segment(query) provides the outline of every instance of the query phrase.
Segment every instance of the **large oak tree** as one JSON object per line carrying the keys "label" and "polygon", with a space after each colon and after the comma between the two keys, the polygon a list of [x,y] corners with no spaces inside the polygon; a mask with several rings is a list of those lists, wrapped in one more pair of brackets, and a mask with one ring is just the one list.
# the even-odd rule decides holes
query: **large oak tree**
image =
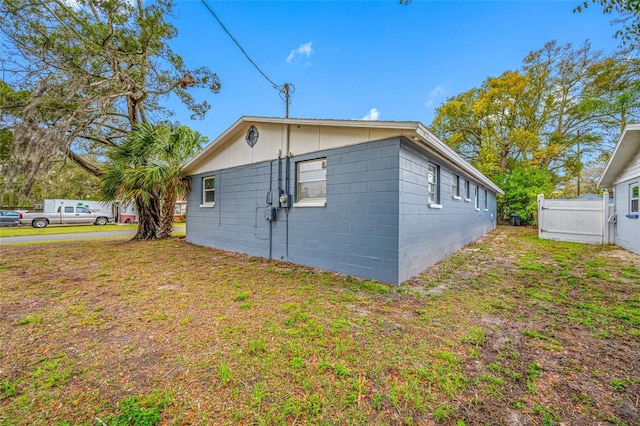
{"label": "large oak tree", "polygon": [[[579,180],[585,163],[594,164],[595,159],[606,160],[624,122],[640,119],[640,92],[638,84],[640,73],[638,58],[628,52],[619,52],[609,57],[593,51],[587,43],[578,47],[549,42],[541,49],[531,52],[518,70],[505,72],[499,76],[487,78],[480,87],[474,88],[453,97],[437,109],[431,128],[436,134],[497,183],[507,185],[506,179],[517,171],[520,185],[524,179],[535,177],[531,182],[545,182],[540,188],[540,192],[551,191],[550,180],[559,191],[576,187],[568,184],[573,180]],[[539,173],[528,172],[526,168],[536,168],[548,174],[550,179],[539,179]],[[518,209],[531,208],[532,204],[518,201]],[[512,200],[502,199],[501,206],[506,208]],[[568,197],[576,194],[565,192]]]}
{"label": "large oak tree", "polygon": [[0,55],[6,58],[3,64],[14,92],[28,95],[21,97],[14,96],[1,104],[0,126],[11,133],[10,151],[0,166],[0,171],[3,176],[2,189],[28,194],[37,178],[38,172],[49,169],[51,159],[63,154],[96,177],[103,174],[103,165],[99,161],[109,148],[119,145],[125,136],[138,124],[167,119],[172,114],[163,105],[169,96],[177,96],[192,112],[194,118],[203,118],[210,106],[205,102],[197,102],[187,90],[192,87],[205,88],[216,93],[221,86],[217,76],[206,67],[188,68],[181,57],[170,49],[168,42],[178,34],[169,20],[173,9],[172,0],[157,0],[153,2],[122,0],[0,0],[0,29],[2,43]]}

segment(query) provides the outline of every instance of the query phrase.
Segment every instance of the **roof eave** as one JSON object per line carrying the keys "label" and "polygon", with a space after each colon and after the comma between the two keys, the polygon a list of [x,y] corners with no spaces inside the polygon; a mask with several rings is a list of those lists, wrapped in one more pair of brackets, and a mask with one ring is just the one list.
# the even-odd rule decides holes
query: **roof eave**
{"label": "roof eave", "polygon": [[632,142],[640,137],[640,123],[634,123],[626,126],[621,136],[597,185],[600,188],[608,188],[612,186],[618,176],[626,167],[633,158],[639,147],[638,143],[634,146]]}
{"label": "roof eave", "polygon": [[473,177],[498,194],[504,195],[504,191],[496,185],[478,170],[465,160],[450,147],[440,140],[423,125],[420,123],[416,131],[418,138],[413,141],[427,145],[433,149],[445,158],[449,159],[453,164]]}
{"label": "roof eave", "polygon": [[470,164],[461,157],[452,149],[434,135],[420,122],[406,121],[377,121],[310,119],[243,116],[212,142],[199,154],[182,167],[182,174],[186,176],[205,158],[231,135],[242,125],[247,122],[258,123],[266,123],[300,125],[383,128],[391,128],[403,131],[409,131],[414,142],[430,147],[457,167],[497,193],[504,194],[502,190]]}
{"label": "roof eave", "polygon": [[242,125],[247,122],[258,123],[288,124],[295,125],[333,126],[346,127],[395,128],[399,130],[405,130],[414,131],[421,125],[419,122],[403,121],[383,121],[341,120],[315,119],[265,117],[248,116],[244,116],[239,119],[207,146],[197,155],[183,166],[181,170],[182,175],[186,176],[190,174],[192,168],[196,166],[205,158],[231,135]]}

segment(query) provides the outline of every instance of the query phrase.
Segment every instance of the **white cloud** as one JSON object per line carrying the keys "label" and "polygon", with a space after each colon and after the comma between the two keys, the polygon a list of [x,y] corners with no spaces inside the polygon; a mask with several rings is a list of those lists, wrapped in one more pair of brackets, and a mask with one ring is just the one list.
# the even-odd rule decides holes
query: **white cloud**
{"label": "white cloud", "polygon": [[372,108],[367,115],[366,115],[361,119],[364,120],[371,121],[375,121],[379,119],[380,115],[380,112],[376,109],[378,108]]}
{"label": "white cloud", "polygon": [[294,58],[299,55],[301,56],[305,56],[309,58],[313,52],[312,46],[312,42],[309,42],[302,44],[296,49],[291,50],[291,51],[286,60],[290,64]]}
{"label": "white cloud", "polygon": [[445,85],[438,85],[432,89],[429,93],[426,101],[425,102],[425,106],[428,107],[432,107],[437,99],[441,97],[445,92],[447,88]]}

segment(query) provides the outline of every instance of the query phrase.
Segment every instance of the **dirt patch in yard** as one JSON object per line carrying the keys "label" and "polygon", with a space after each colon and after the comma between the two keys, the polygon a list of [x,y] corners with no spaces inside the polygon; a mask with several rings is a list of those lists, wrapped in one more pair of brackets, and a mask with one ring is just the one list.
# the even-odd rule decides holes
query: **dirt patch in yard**
{"label": "dirt patch in yard", "polygon": [[124,419],[138,418],[138,424],[288,424],[549,425],[640,424],[640,257],[623,249],[538,240],[533,229],[504,226],[397,288],[289,264],[190,245],[179,239],[151,242],[94,241],[0,248],[0,424],[127,424]]}

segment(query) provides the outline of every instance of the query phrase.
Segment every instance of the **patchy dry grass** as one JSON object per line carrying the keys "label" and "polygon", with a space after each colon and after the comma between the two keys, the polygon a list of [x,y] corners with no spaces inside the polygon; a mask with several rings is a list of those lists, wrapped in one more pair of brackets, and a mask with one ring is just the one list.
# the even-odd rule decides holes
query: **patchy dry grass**
{"label": "patchy dry grass", "polygon": [[[30,236],[37,235],[72,234],[93,232],[91,233],[100,232],[132,230],[137,230],[137,224],[108,224],[103,226],[89,225],[50,225],[45,228],[33,228],[29,225],[22,225],[15,227],[0,227],[0,238],[5,237]],[[184,233],[185,227],[185,222],[173,224],[175,231]]]}
{"label": "patchy dry grass", "polygon": [[0,248],[0,425],[65,424],[103,425],[210,424],[546,424],[640,424],[640,257],[614,247],[598,247],[538,240],[528,228],[501,228],[399,288],[293,265],[189,245],[180,239],[151,242],[95,241]]}

